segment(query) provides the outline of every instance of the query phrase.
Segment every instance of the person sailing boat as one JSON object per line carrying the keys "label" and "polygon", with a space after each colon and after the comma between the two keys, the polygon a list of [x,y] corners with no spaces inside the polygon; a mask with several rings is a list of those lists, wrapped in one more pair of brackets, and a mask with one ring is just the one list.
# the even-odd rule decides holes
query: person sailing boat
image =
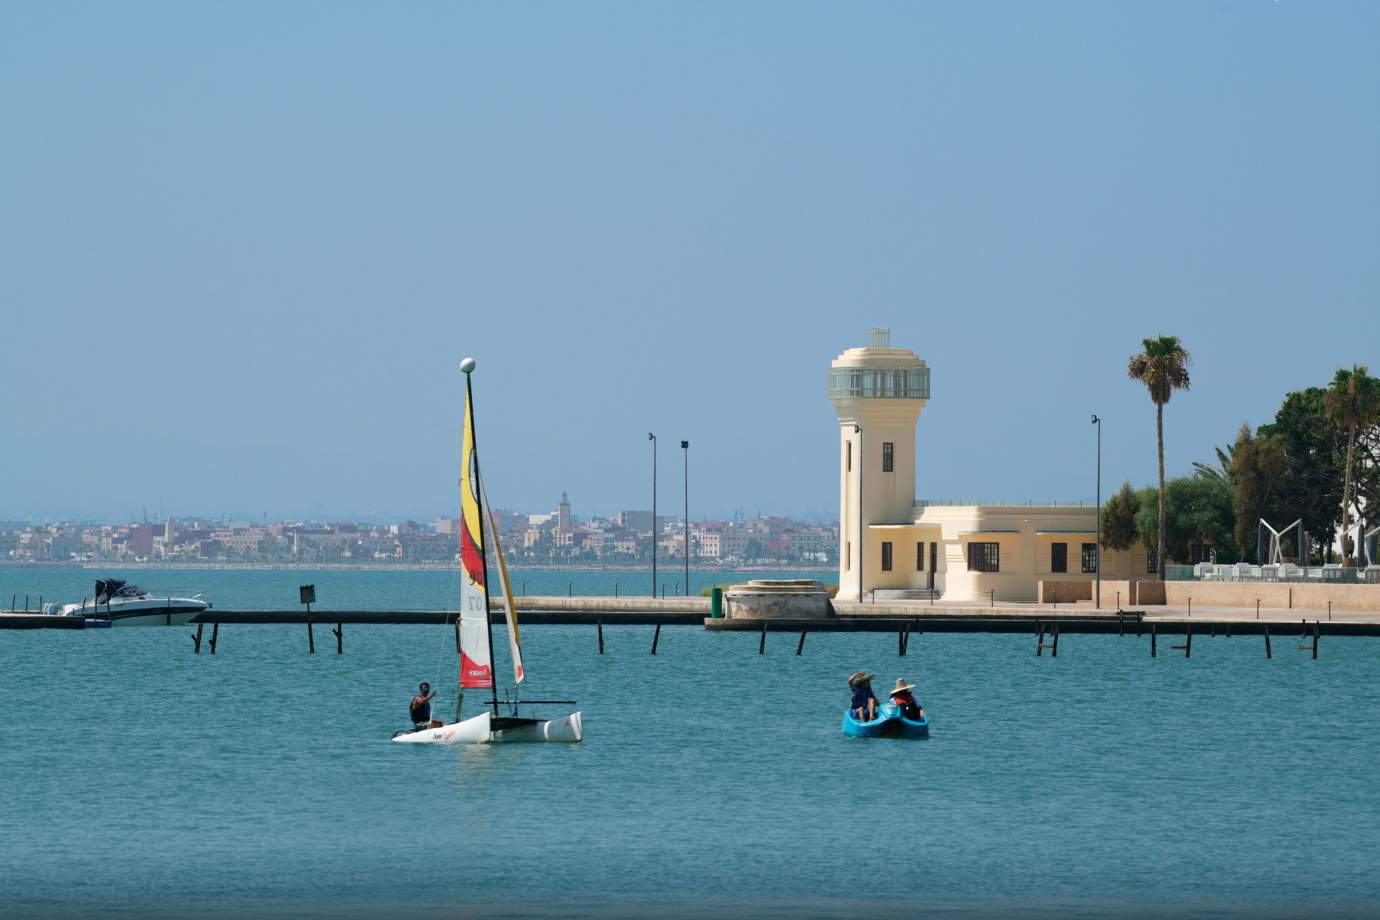
{"label": "person sailing boat", "polygon": [[424,681],[419,684],[419,693],[413,697],[410,703],[410,715],[415,730],[421,730],[431,727],[431,710],[430,703],[436,696],[436,692]]}

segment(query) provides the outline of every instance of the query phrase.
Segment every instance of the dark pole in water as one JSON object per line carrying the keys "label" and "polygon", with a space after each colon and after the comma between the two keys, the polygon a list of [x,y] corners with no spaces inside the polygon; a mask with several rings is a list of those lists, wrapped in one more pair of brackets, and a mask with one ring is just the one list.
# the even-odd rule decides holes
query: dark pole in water
{"label": "dark pole in water", "polygon": [[1156,657],[1157,653],[1157,628],[1156,624],[1151,624],[1151,658]]}
{"label": "dark pole in water", "polygon": [[194,644],[194,654],[200,654],[204,624],[198,622],[196,632],[192,637]]}
{"label": "dark pole in water", "polygon": [[309,643],[309,654],[314,654],[314,639],[312,623],[308,615],[306,623]]}
{"label": "dark pole in water", "polygon": [[210,651],[212,655],[216,654],[216,650],[218,641],[218,637],[219,621],[213,624],[211,636],[209,641]]}
{"label": "dark pole in water", "polygon": [[1266,655],[1267,659],[1272,658],[1272,653],[1270,639],[1269,624],[1264,624],[1264,638]]}
{"label": "dark pole in water", "polygon": [[602,620],[597,620],[597,630],[599,654],[602,655],[605,653],[604,639],[602,627]]}
{"label": "dark pole in water", "polygon": [[806,630],[802,628],[796,652],[796,656],[800,656],[802,652],[806,636]]}
{"label": "dark pole in water", "polygon": [[332,631],[337,640],[337,654],[343,654],[343,624],[339,623]]}
{"label": "dark pole in water", "polygon": [[1319,624],[1315,622],[1313,632],[1312,657],[1315,661],[1318,656],[1318,643],[1320,632]]}
{"label": "dark pole in water", "polygon": [[759,645],[759,655],[764,654],[767,629],[767,624],[763,620],[761,628],[761,635]]}
{"label": "dark pole in water", "polygon": [[651,655],[656,655],[660,632],[662,624],[658,623],[655,628],[654,636],[651,651]]}

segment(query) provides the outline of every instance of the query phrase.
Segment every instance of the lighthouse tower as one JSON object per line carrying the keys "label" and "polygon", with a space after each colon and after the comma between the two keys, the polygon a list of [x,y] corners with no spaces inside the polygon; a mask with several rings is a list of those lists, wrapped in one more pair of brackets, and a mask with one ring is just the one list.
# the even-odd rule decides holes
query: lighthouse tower
{"label": "lighthouse tower", "polygon": [[867,347],[848,349],[832,362],[828,380],[829,396],[838,415],[840,427],[840,497],[839,598],[849,600],[860,599],[882,571],[881,539],[869,536],[869,528],[878,525],[912,525],[915,519],[916,461],[915,438],[917,420],[930,395],[930,369],[912,350],[891,348],[889,329],[870,329]]}

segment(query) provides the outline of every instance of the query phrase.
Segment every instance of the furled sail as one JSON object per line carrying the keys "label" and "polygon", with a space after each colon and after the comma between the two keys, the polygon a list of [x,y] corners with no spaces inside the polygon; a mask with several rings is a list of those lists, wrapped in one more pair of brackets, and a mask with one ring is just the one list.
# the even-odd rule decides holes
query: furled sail
{"label": "furled sail", "polygon": [[483,530],[472,409],[467,397],[462,438],[460,545],[461,577],[460,640],[460,684],[462,688],[493,688],[493,673],[488,636],[487,596]]}
{"label": "furled sail", "polygon": [[489,508],[488,524],[504,594],[510,653],[513,664],[516,684],[520,684],[525,679],[525,671],[521,656],[519,627],[513,593],[498,533],[498,526],[492,510],[492,505],[488,505],[486,490],[484,491],[485,503]]}

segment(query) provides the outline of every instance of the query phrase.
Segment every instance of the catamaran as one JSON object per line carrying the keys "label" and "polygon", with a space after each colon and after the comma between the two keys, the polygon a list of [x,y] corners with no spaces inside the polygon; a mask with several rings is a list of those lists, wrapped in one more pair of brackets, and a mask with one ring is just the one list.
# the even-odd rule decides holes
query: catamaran
{"label": "catamaran", "polygon": [[[500,703],[493,667],[493,636],[488,590],[488,546],[492,544],[504,595],[509,651],[514,671],[514,690],[526,680],[517,612],[493,513],[486,513],[488,498],[481,479],[475,436],[472,382],[475,360],[467,357],[459,365],[466,377],[466,403],[462,441],[460,545],[461,593],[458,652],[459,680],[455,722],[436,722],[425,728],[395,734],[393,741],[409,743],[580,742],[583,736],[580,711],[553,720],[518,716],[519,706],[574,704],[568,700],[513,700]],[[490,702],[483,713],[461,720],[463,692],[468,689],[490,689]]]}

